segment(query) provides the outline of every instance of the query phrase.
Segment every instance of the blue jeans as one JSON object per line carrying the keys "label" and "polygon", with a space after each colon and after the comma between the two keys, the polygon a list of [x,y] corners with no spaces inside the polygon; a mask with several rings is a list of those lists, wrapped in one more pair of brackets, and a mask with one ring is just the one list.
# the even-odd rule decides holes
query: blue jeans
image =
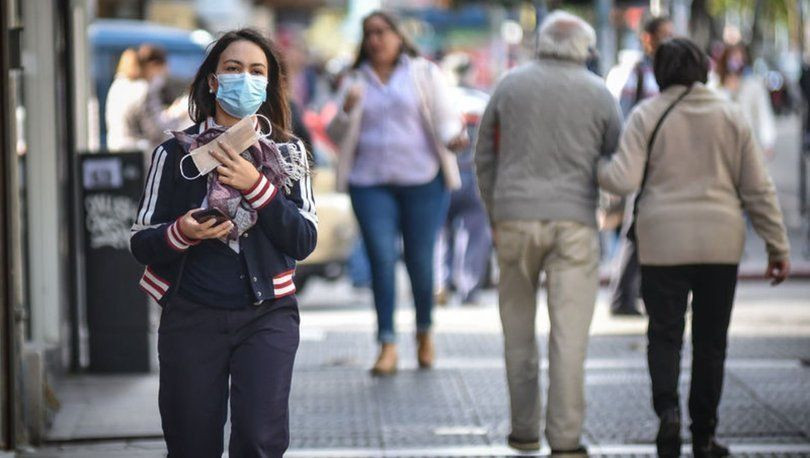
{"label": "blue jeans", "polygon": [[445,218],[449,201],[449,194],[440,175],[425,185],[407,186],[382,185],[378,186],[350,186],[350,196],[363,238],[371,267],[373,292],[378,321],[378,341],[386,343],[396,341],[394,317],[396,291],[395,280],[395,267],[399,257],[399,239],[401,234],[403,243],[404,259],[411,282],[416,311],[417,332],[429,331],[432,321],[431,316],[433,304],[433,266],[434,246],[438,231]]}

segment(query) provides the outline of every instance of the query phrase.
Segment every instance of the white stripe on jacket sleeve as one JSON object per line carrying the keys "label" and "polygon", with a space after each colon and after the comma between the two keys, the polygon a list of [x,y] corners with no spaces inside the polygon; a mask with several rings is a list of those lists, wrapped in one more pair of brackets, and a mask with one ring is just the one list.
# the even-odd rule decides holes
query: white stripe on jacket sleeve
{"label": "white stripe on jacket sleeve", "polygon": [[147,187],[147,191],[149,194],[149,199],[144,198],[145,212],[143,217],[140,222],[145,225],[150,225],[152,217],[156,208],[159,195],[159,190],[165,161],[168,154],[164,148],[160,147],[158,151],[158,156],[152,182]]}
{"label": "white stripe on jacket sleeve", "polygon": [[162,147],[158,147],[154,155],[153,155],[148,177],[144,190],[144,198],[135,223],[142,225],[146,225],[145,221],[145,217],[151,202],[153,191],[153,184],[155,180],[155,176],[159,169],[158,164],[162,156],[165,152]]}
{"label": "white stripe on jacket sleeve", "polygon": [[306,149],[300,139],[295,145],[301,152],[301,156],[307,171],[306,176],[299,181],[299,185],[302,201],[302,207],[298,210],[306,219],[313,223],[313,224],[317,230],[318,225],[318,221],[313,194],[312,185],[312,180],[307,157]]}

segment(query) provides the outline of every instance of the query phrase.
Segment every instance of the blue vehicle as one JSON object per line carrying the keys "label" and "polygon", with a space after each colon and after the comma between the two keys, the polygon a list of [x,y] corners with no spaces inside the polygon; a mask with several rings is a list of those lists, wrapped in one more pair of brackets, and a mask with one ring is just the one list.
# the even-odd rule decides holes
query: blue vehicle
{"label": "blue vehicle", "polygon": [[107,93],[112,83],[120,56],[128,48],[135,48],[146,43],[162,47],[168,53],[169,79],[175,84],[180,83],[186,85],[190,82],[205,55],[207,46],[213,39],[210,34],[202,30],[190,31],[137,20],[97,20],[87,29],[92,55],[92,86],[98,100],[100,144],[103,148],[106,144],[105,108]]}

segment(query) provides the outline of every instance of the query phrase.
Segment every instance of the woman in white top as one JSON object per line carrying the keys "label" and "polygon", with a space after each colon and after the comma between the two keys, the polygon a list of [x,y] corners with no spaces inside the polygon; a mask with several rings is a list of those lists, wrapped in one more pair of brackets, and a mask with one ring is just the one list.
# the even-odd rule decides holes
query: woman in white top
{"label": "woman in white top", "polygon": [[122,53],[116,75],[108,93],[105,110],[105,118],[107,126],[107,148],[111,151],[141,150],[148,153],[169,137],[168,131],[183,129],[191,124],[187,109],[189,100],[186,95],[180,97],[169,107],[165,106],[160,93],[164,86],[168,75],[168,55],[164,49],[154,45],[144,44],[138,50],[128,49]]}
{"label": "woman in white top", "polygon": [[108,91],[105,107],[105,116],[107,135],[107,147],[110,151],[145,150],[149,148],[149,144],[142,138],[138,124],[138,117],[148,93],[148,82],[143,76],[136,50],[128,48],[121,55],[113,82]]}
{"label": "woman in white top", "polygon": [[776,129],[773,111],[769,95],[764,82],[752,72],[746,47],[740,43],[725,48],[717,65],[717,71],[721,86],[719,90],[731,100],[739,104],[744,117],[752,126],[755,138],[758,144],[768,158],[773,157],[776,138]]}

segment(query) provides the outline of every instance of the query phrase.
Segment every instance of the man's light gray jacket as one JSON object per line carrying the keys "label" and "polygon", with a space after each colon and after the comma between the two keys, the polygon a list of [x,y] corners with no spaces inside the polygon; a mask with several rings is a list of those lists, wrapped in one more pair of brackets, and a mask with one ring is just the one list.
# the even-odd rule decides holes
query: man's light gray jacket
{"label": "man's light gray jacket", "polygon": [[476,146],[475,159],[480,191],[492,222],[511,220],[568,220],[596,227],[597,188],[596,173],[599,156],[612,154],[616,149],[621,129],[621,118],[617,104],[601,79],[587,70],[583,64],[550,58],[542,58],[517,68],[507,74],[497,86],[483,116]]}

